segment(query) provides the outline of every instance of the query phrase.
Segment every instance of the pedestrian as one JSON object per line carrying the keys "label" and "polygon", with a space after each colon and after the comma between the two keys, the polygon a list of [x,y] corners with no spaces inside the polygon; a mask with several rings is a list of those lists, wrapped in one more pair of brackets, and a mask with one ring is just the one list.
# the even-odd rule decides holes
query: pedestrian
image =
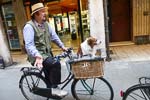
{"label": "pedestrian", "polygon": [[53,62],[52,55],[53,57],[50,44],[51,41],[58,45],[63,51],[67,50],[62,42],[59,38],[55,31],[54,31],[46,20],[46,7],[44,7],[43,3],[37,3],[31,6],[32,13],[31,11],[31,20],[26,23],[23,29],[23,35],[25,44],[25,48],[27,52],[28,57],[28,61],[32,64],[31,65],[38,67],[40,69],[42,69],[42,67],[45,74],[45,78],[49,81],[52,95],[60,96],[62,97],[67,95],[67,91],[61,90],[57,88],[57,85],[60,83],[61,79],[61,65],[59,61],[55,61],[55,63]]}

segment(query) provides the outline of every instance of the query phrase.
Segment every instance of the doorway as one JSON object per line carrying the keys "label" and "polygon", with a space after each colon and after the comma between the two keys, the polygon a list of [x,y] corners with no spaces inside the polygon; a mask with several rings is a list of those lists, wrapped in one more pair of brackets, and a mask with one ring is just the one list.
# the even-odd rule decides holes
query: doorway
{"label": "doorway", "polygon": [[[85,40],[88,36],[89,38],[90,30],[90,24],[88,8],[88,0],[82,0],[81,1],[80,4],[82,6],[79,6],[79,2],[77,2],[81,0],[63,0],[61,1],[57,2],[47,2],[48,12],[50,18],[51,16],[49,23],[52,19],[52,23],[55,28],[55,29],[59,37],[64,44],[65,46],[70,47],[75,47],[77,50],[83,39]],[[52,47],[57,49],[57,47],[55,47],[52,43]],[[79,13],[79,12],[81,12],[81,17]],[[79,24],[82,23],[81,25]],[[83,34],[83,38],[82,36]]]}
{"label": "doorway", "polygon": [[127,41],[131,41],[131,32],[130,25],[131,19],[130,12],[131,14],[130,10],[131,12],[130,5],[130,0],[110,0],[109,5],[110,3],[110,19],[111,17],[110,22],[110,33],[109,38],[110,36],[110,42],[116,42]]}

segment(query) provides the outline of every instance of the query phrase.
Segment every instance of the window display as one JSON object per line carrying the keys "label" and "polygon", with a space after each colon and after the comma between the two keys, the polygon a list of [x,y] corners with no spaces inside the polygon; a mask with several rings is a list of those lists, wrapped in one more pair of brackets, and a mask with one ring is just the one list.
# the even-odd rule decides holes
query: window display
{"label": "window display", "polygon": [[12,50],[16,49],[20,49],[20,46],[19,41],[17,28],[16,24],[15,17],[12,7],[12,4],[6,4],[2,5],[2,12],[4,21],[5,29],[6,34],[7,32],[7,36],[9,43],[10,49]]}

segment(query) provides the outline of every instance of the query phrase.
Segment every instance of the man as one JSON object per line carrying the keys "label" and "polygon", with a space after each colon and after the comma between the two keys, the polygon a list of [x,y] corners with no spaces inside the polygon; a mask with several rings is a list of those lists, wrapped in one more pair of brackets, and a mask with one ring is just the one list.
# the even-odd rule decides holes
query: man
{"label": "man", "polygon": [[40,69],[44,68],[43,69],[46,77],[45,78],[49,81],[51,90],[52,90],[52,95],[61,96],[63,96],[62,97],[67,95],[67,92],[62,90],[58,90],[57,86],[56,85],[60,83],[61,77],[61,67],[60,62],[56,62],[53,64],[52,60],[52,56],[50,44],[50,39],[58,45],[62,50],[66,50],[66,49],[61,41],[54,30],[52,29],[46,20],[46,9],[42,3],[37,3],[33,5],[32,5],[31,9],[32,11],[31,15],[32,19],[26,23],[23,29],[23,33],[25,45],[26,50],[28,55],[28,59],[30,63],[34,66],[38,67]]}

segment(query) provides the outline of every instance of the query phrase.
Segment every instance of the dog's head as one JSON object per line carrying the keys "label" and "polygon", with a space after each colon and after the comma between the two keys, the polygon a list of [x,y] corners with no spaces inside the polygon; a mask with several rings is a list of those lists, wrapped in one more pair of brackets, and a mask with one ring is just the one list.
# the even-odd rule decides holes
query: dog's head
{"label": "dog's head", "polygon": [[87,42],[90,47],[92,48],[96,45],[100,44],[101,42],[102,41],[95,39],[97,38],[92,37],[88,37],[90,38],[87,38]]}

